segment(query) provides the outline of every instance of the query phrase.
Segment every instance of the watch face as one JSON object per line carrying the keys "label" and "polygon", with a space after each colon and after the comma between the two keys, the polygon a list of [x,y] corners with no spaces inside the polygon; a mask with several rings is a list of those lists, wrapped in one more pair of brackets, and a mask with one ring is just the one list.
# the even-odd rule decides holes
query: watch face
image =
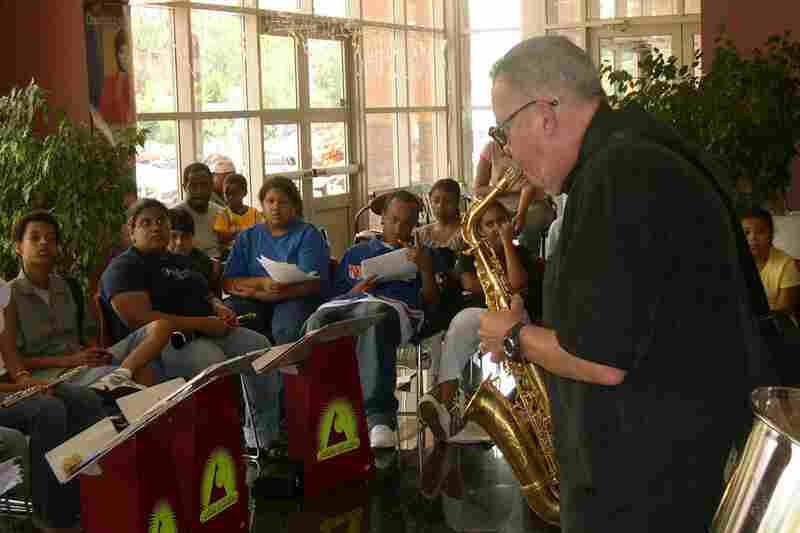
{"label": "watch face", "polygon": [[515,343],[513,338],[509,337],[503,339],[503,344],[506,357],[512,358],[515,354]]}

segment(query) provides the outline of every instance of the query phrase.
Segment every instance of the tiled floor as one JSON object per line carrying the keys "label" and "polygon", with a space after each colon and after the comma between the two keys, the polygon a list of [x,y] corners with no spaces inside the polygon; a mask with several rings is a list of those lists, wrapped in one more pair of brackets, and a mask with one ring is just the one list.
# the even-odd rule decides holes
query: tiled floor
{"label": "tiled floor", "polygon": [[[269,487],[259,483],[253,488],[251,500],[252,516],[251,533],[362,533],[527,532],[557,532],[557,528],[548,527],[531,514],[520,494],[518,484],[509,466],[496,448],[487,446],[433,446],[429,435],[423,459],[422,476],[419,475],[417,449],[409,449],[379,454],[378,462],[386,464],[371,482],[343,486],[314,499],[276,497],[267,493]],[[0,517],[0,533],[11,532],[29,533],[33,531],[27,523]],[[415,441],[406,440],[405,446],[415,445]]]}
{"label": "tiled floor", "polygon": [[[496,448],[487,446],[431,446],[431,439],[428,435],[421,477],[418,466],[419,461],[416,448],[378,455],[378,461],[389,465],[379,470],[372,482],[346,486],[314,499],[278,499],[264,495],[256,485],[252,501],[255,509],[251,532],[323,533],[373,533],[516,532],[557,532],[557,528],[548,527],[531,514],[519,491],[519,486],[509,466]],[[415,441],[406,440],[403,445],[416,445]]]}

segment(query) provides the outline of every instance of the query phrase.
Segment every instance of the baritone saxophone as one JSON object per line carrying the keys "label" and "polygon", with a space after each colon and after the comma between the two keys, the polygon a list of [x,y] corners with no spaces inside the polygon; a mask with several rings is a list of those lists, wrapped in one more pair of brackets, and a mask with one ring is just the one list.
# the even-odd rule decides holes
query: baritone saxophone
{"label": "baritone saxophone", "polygon": [[[513,406],[499,391],[491,378],[484,381],[466,405],[464,416],[482,427],[492,438],[510,464],[530,509],[548,524],[558,525],[560,516],[558,471],[552,439],[552,422],[549,401],[540,371],[534,364],[506,361],[506,365],[516,381],[517,398]],[[463,218],[461,230],[467,253],[474,256],[477,274],[485,295],[488,308],[492,310],[510,309],[512,293],[508,278],[496,252],[478,232],[481,215],[495,198],[526,178],[517,165],[513,164],[506,171],[501,179],[485,198],[473,204]]]}

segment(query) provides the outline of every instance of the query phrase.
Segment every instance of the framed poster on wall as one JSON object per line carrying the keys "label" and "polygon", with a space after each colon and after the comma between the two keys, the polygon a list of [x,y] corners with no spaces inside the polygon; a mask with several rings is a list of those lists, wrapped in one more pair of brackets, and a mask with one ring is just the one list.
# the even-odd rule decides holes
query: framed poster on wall
{"label": "framed poster on wall", "polygon": [[113,143],[115,130],[132,126],[135,122],[135,115],[132,74],[129,7],[127,0],[84,0],[84,12],[90,109],[93,124]]}

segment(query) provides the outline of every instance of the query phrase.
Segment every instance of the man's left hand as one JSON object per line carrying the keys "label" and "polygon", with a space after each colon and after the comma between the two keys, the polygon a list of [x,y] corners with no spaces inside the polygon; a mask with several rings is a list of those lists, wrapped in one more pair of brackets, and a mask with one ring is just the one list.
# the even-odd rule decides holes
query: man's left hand
{"label": "man's left hand", "polygon": [[527,314],[525,310],[522,298],[518,295],[514,295],[511,302],[510,310],[488,311],[481,314],[480,321],[479,336],[481,340],[481,350],[485,353],[491,353],[493,362],[500,362],[505,360],[505,353],[503,344],[503,340],[513,326],[522,320],[527,320]]}

